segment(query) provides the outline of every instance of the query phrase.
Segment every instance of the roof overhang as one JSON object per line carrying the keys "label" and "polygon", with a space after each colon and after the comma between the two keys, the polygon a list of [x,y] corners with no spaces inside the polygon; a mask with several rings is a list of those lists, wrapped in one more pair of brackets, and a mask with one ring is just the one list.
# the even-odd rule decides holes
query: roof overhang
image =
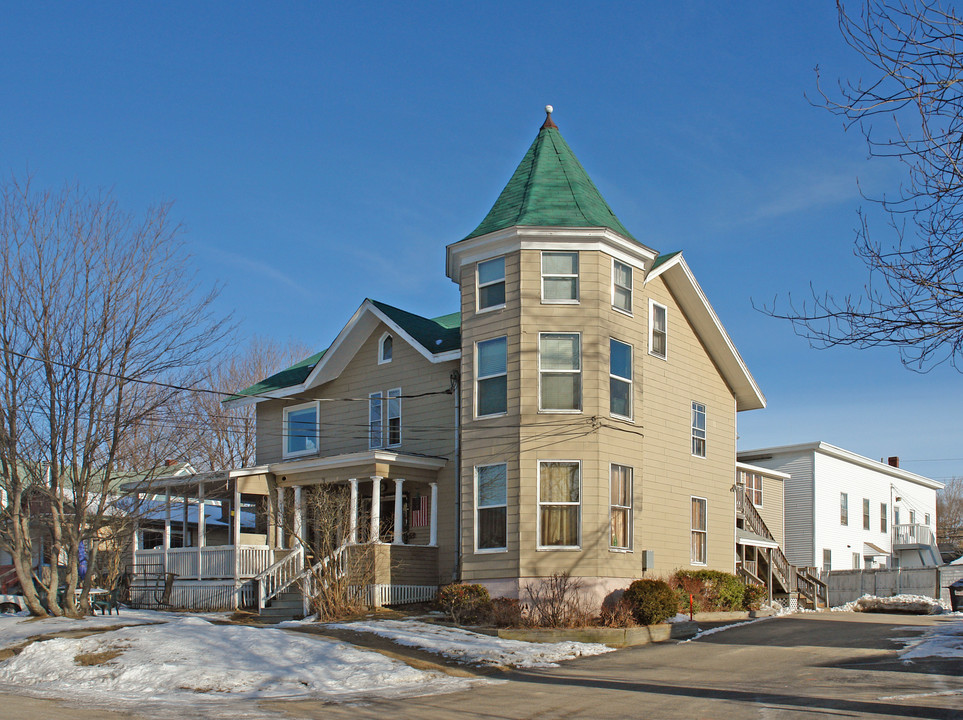
{"label": "roof overhang", "polygon": [[644,282],[648,283],[657,277],[661,277],[677,301],[735,396],[738,411],[760,409],[766,407],[766,399],[684,259],[679,252],[647,275]]}
{"label": "roof overhang", "polygon": [[889,553],[873,543],[864,542],[863,547],[863,555],[869,557],[889,556]]}
{"label": "roof overhang", "polygon": [[446,249],[446,271],[449,278],[456,284],[460,282],[460,271],[463,266],[518,250],[556,250],[562,248],[574,250],[593,250],[602,251],[630,265],[645,271],[651,267],[658,253],[635,240],[627,238],[607,228],[599,227],[564,228],[560,227],[514,226],[508,228],[448,245]]}
{"label": "roof overhang", "polygon": [[790,474],[759,466],[737,461],[736,464],[736,469],[743,471],[755,473],[770,478],[785,480],[791,478]]}
{"label": "roof overhang", "polygon": [[765,548],[779,548],[778,544],[774,541],[752,532],[741,528],[736,528],[736,538],[737,544]]}
{"label": "roof overhang", "polygon": [[157,477],[141,483],[129,483],[122,486],[123,490],[127,492],[158,493],[162,492],[197,488],[201,485],[220,482],[227,483],[231,480],[269,474],[268,465],[261,465],[227,470],[214,471],[187,475],[182,474]]}
{"label": "roof overhang", "polygon": [[270,471],[277,476],[340,469],[362,465],[389,464],[401,468],[437,471],[446,466],[450,460],[444,457],[416,455],[377,449],[366,451],[315,458],[301,459],[270,464]]}

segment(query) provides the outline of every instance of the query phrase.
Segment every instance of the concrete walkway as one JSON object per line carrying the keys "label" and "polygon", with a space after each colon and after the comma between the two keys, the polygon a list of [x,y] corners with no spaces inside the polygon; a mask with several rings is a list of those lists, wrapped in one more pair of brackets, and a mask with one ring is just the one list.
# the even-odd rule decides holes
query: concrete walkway
{"label": "concrete walkway", "polygon": [[[643,646],[565,663],[560,668],[504,673],[502,682],[452,694],[342,705],[313,701],[242,703],[246,715],[253,710],[262,717],[307,718],[415,718],[426,720],[455,718],[629,718],[699,720],[795,718],[963,718],[963,661],[934,658],[907,663],[897,660],[898,638],[911,638],[942,622],[963,622],[960,618],[951,618],[843,613],[805,614],[751,623],[686,643]],[[1,715],[26,720],[99,717],[108,720],[130,716],[107,713],[74,713],[51,702],[0,696]],[[232,705],[240,711],[242,700],[224,704],[226,718]]]}

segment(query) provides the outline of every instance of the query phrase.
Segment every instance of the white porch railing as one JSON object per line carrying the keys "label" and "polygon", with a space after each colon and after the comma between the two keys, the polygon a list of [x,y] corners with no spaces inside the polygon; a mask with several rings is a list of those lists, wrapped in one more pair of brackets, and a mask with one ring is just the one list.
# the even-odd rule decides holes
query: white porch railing
{"label": "white porch railing", "polygon": [[256,587],[258,612],[264,610],[266,603],[288,588],[292,584],[304,573],[304,549],[299,543],[291,552],[254,577],[254,583]]}
{"label": "white porch railing", "polygon": [[900,524],[894,526],[894,539],[893,537],[894,548],[898,548],[904,546],[927,546],[935,544],[932,531],[928,526],[919,524]]}
{"label": "white porch railing", "polygon": [[180,578],[204,580],[235,577],[235,563],[237,567],[237,578],[252,578],[271,565],[273,558],[273,549],[267,546],[244,545],[238,546],[224,546],[170,548],[167,552],[167,563],[165,568],[164,561],[165,553],[163,549],[135,550],[135,567],[149,573],[172,572]]}

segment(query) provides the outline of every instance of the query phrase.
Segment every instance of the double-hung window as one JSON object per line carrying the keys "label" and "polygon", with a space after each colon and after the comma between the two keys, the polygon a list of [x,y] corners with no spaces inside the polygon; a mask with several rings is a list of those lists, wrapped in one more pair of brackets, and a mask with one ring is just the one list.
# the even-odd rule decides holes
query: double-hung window
{"label": "double-hung window", "polygon": [[649,353],[654,356],[663,359],[667,359],[667,307],[650,300],[649,307]]}
{"label": "double-hung window", "polygon": [[632,314],[632,296],[633,292],[632,279],[632,267],[613,258],[613,265],[612,276],[613,280],[612,289],[612,301],[613,307],[627,313]]}
{"label": "double-hung window", "polygon": [[551,252],[546,251],[541,253],[542,303],[579,303],[579,257],[578,252]]}
{"label": "double-hung window", "polygon": [[692,414],[691,425],[691,455],[698,457],[706,457],[706,405],[693,401],[691,405]]}
{"label": "double-hung window", "polygon": [[503,307],[505,303],[505,256],[477,263],[477,307],[478,311]]}
{"label": "double-hung window", "polygon": [[310,402],[283,409],[283,456],[287,458],[316,453],[319,448],[319,402]]}
{"label": "double-hung window", "polygon": [[632,371],[632,346],[610,338],[610,411],[612,415],[632,420],[632,396],[633,392]]}
{"label": "double-hung window", "polygon": [[841,525],[848,525],[848,493],[840,493],[840,521]]}
{"label": "double-hung window", "polygon": [[576,333],[539,333],[540,411],[581,411],[581,368],[580,335]]}
{"label": "double-hung window", "polygon": [[706,498],[691,497],[691,564],[707,564],[707,502]]}
{"label": "double-hung window", "polygon": [[475,467],[476,500],[476,550],[481,551],[489,551],[506,550],[507,544],[507,464],[496,464]]}
{"label": "double-hung window", "polygon": [[380,448],[383,444],[383,396],[382,392],[369,393],[369,448]]}
{"label": "double-hung window", "polygon": [[538,547],[543,548],[578,548],[580,543],[580,461],[539,461],[539,488]]}
{"label": "double-hung window", "polygon": [[507,413],[507,337],[502,337],[476,342],[476,417],[481,417]]}
{"label": "double-hung window", "polygon": [[825,573],[831,571],[832,567],[832,556],[831,549],[823,549],[823,554],[822,569]]}
{"label": "double-hung window", "polygon": [[885,503],[880,503],[880,533],[887,533],[888,527],[888,505]]}
{"label": "double-hung window", "polygon": [[401,388],[396,388],[387,391],[387,446],[397,446],[401,444]]}
{"label": "double-hung window", "polygon": [[746,489],[753,505],[756,507],[763,507],[763,479],[760,474],[751,472],[744,472],[743,475]]}
{"label": "double-hung window", "polygon": [[632,525],[632,491],[633,469],[627,466],[612,464],[610,468],[610,547],[614,549],[625,550],[631,549]]}
{"label": "double-hung window", "polygon": [[863,530],[869,530],[871,525],[870,510],[870,500],[867,498],[863,498]]}

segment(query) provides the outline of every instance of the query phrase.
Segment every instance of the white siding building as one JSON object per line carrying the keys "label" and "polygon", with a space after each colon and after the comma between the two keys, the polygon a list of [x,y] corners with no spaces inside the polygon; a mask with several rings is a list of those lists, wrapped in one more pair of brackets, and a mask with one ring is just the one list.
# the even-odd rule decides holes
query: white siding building
{"label": "white siding building", "polygon": [[785,482],[785,553],[790,563],[797,566],[816,567],[822,570],[841,570],[882,567],[916,567],[942,564],[936,546],[936,491],[944,486],[936,481],[898,468],[898,458],[890,458],[888,463],[878,462],[823,442],[810,443],[738,452],[738,460],[789,474]]}

